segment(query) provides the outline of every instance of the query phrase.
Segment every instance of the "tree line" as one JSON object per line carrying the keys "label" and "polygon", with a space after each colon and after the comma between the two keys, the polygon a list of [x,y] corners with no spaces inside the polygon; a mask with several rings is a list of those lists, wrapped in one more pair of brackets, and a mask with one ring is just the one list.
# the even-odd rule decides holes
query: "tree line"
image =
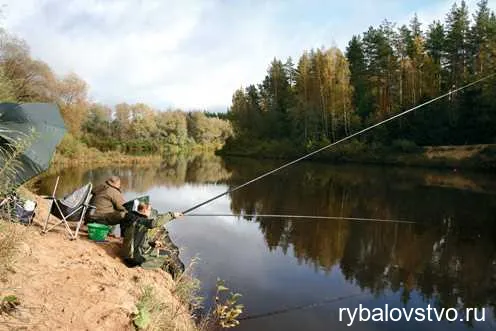
{"label": "tree line", "polygon": [[91,146],[102,150],[145,151],[178,150],[198,145],[219,146],[232,134],[231,124],[220,116],[199,111],[191,112],[177,110],[160,111],[142,103],[133,104],[121,103],[112,107],[92,101],[88,95],[89,85],[74,72],[61,77],[57,76],[47,63],[33,58],[26,42],[5,30],[0,29],[0,102],[45,102],[56,103],[59,107],[68,131],[76,139],[65,139],[72,142],[84,142]]}
{"label": "tree line", "polygon": [[[372,124],[496,71],[496,16],[488,7],[487,0],[481,0],[472,18],[465,2],[454,4],[443,22],[437,20],[424,29],[415,14],[408,25],[398,26],[386,20],[378,27],[370,27],[364,34],[352,36],[344,53],[336,47],[316,49],[304,52],[295,65],[291,58],[284,62],[275,58],[271,63],[263,82],[235,90],[228,116],[233,125],[235,137],[227,142],[226,150],[237,150],[258,140],[261,144],[269,141],[278,146],[309,148],[335,141]],[[376,130],[364,138],[367,143],[387,145],[400,141],[418,145],[450,145],[488,143],[496,143],[496,80],[494,77],[484,83],[450,96]]]}
{"label": "tree line", "polygon": [[186,112],[179,110],[158,111],[143,103],[132,104],[120,103],[115,106],[114,110],[107,106],[95,104],[88,108],[88,116],[81,129],[85,133],[83,139],[91,146],[95,146],[102,150],[146,151],[150,152],[164,150],[172,151],[197,145],[216,147],[222,145],[233,132],[229,122],[214,116],[209,116],[202,112]]}

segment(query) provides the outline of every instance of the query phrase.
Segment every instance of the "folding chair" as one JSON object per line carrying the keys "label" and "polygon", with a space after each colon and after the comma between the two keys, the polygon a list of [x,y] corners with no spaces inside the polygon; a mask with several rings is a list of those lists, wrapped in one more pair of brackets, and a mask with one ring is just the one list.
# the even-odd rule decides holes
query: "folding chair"
{"label": "folding chair", "polygon": [[[45,233],[51,230],[57,226],[63,224],[71,239],[77,239],[78,234],[81,226],[89,209],[94,209],[95,207],[89,205],[89,202],[92,196],[92,184],[89,183],[73,192],[62,199],[56,199],[55,194],[58,186],[59,178],[58,176],[56,182],[52,196],[46,198],[52,201],[49,214],[47,216],[42,233]],[[49,228],[48,226],[48,222],[51,215],[61,219]],[[72,231],[69,225],[68,221],[77,222],[77,224],[75,232]]]}

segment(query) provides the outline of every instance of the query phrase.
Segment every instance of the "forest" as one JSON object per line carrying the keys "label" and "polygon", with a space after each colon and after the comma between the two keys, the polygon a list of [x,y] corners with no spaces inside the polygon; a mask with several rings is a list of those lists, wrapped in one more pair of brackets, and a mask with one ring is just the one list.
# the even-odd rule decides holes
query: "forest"
{"label": "forest", "polygon": [[61,150],[66,151],[74,150],[83,142],[90,146],[104,151],[115,150],[127,153],[140,153],[165,151],[174,152],[197,147],[206,148],[217,148],[233,133],[230,123],[213,114],[197,111],[186,112],[178,109],[159,110],[142,103],[131,104],[119,103],[113,107],[92,101],[89,95],[89,85],[74,72],[61,77],[56,74],[48,64],[32,57],[29,47],[25,41],[3,29],[0,32],[0,102],[45,102],[56,103],[60,109],[69,133],[62,143]]}
{"label": "forest", "polygon": [[[337,140],[366,127],[466,84],[496,72],[496,14],[489,9],[487,0],[481,0],[471,15],[465,2],[455,3],[443,21],[436,20],[424,28],[416,15],[405,25],[399,26],[386,20],[378,27],[370,27],[364,34],[352,36],[344,52],[335,47],[315,49],[304,52],[296,63],[290,57],[285,61],[273,58],[263,82],[235,90],[227,116],[233,123],[234,135],[222,150],[226,154],[250,154],[250,149],[264,156],[279,154],[291,154],[293,150],[309,151]],[[414,150],[419,146],[486,144],[496,143],[496,76],[484,82],[452,95],[381,127],[351,144],[357,146],[393,147],[403,151]]]}
{"label": "forest", "polygon": [[[290,58],[284,61],[274,57],[262,82],[235,90],[228,113],[188,112],[176,109],[156,109],[144,103],[120,103],[112,107],[92,101],[89,95],[89,85],[74,72],[60,77],[46,63],[32,57],[27,43],[5,30],[0,30],[0,101],[27,102],[53,102],[59,105],[69,133],[64,141],[62,150],[74,150],[74,145],[83,143],[101,150],[135,153],[175,152],[196,147],[217,148],[224,145],[222,153],[269,156],[287,156],[303,151],[309,151],[337,140],[379,121],[495,72],[496,66],[496,15],[489,9],[487,0],[481,0],[472,14],[464,1],[453,5],[443,21],[438,20],[425,27],[415,15],[407,25],[398,26],[386,20],[381,24],[351,38],[344,52],[336,47],[305,50],[296,63]],[[496,144],[496,76],[484,82],[445,98],[381,127],[348,145],[348,149],[357,151],[393,148],[402,151],[415,151],[420,146]]]}

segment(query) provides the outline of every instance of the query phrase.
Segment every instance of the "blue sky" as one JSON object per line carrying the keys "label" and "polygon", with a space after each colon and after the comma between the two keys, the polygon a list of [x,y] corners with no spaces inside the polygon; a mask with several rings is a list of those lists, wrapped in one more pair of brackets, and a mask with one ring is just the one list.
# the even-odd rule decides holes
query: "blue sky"
{"label": "blue sky", "polygon": [[[402,24],[407,23],[416,12],[422,22],[428,24],[434,19],[443,19],[454,1],[448,0],[415,1],[371,0],[314,1],[310,0],[177,0],[4,0],[3,26],[27,41],[31,48],[33,56],[46,62],[60,75],[74,71],[90,84],[90,95],[93,100],[113,105],[119,102],[144,102],[158,108],[177,107],[185,109],[207,109],[217,111],[225,110],[230,103],[234,89],[262,80],[269,63],[274,56],[285,59],[289,56],[297,59],[304,49],[337,46],[343,50],[352,35],[362,33],[371,25],[376,26],[385,19]],[[477,0],[467,0],[470,10],[475,10]],[[495,1],[489,1],[491,7],[495,9]]]}

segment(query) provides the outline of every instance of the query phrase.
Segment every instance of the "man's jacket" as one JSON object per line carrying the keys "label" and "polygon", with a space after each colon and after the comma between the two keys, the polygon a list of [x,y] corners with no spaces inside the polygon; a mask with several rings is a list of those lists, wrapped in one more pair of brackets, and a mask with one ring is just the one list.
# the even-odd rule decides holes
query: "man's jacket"
{"label": "man's jacket", "polygon": [[146,261],[146,254],[153,243],[148,242],[153,235],[150,230],[162,227],[166,223],[173,219],[173,214],[171,213],[163,214],[155,218],[149,218],[133,210],[126,215],[126,219],[123,225],[124,227],[124,239],[121,254],[122,258],[128,263],[139,265]]}
{"label": "man's jacket", "polygon": [[92,192],[93,196],[89,204],[96,207],[95,212],[90,216],[93,218],[97,218],[100,216],[117,211],[126,212],[126,210],[123,206],[124,202],[125,203],[123,195],[119,189],[111,185],[107,182],[94,188]]}

